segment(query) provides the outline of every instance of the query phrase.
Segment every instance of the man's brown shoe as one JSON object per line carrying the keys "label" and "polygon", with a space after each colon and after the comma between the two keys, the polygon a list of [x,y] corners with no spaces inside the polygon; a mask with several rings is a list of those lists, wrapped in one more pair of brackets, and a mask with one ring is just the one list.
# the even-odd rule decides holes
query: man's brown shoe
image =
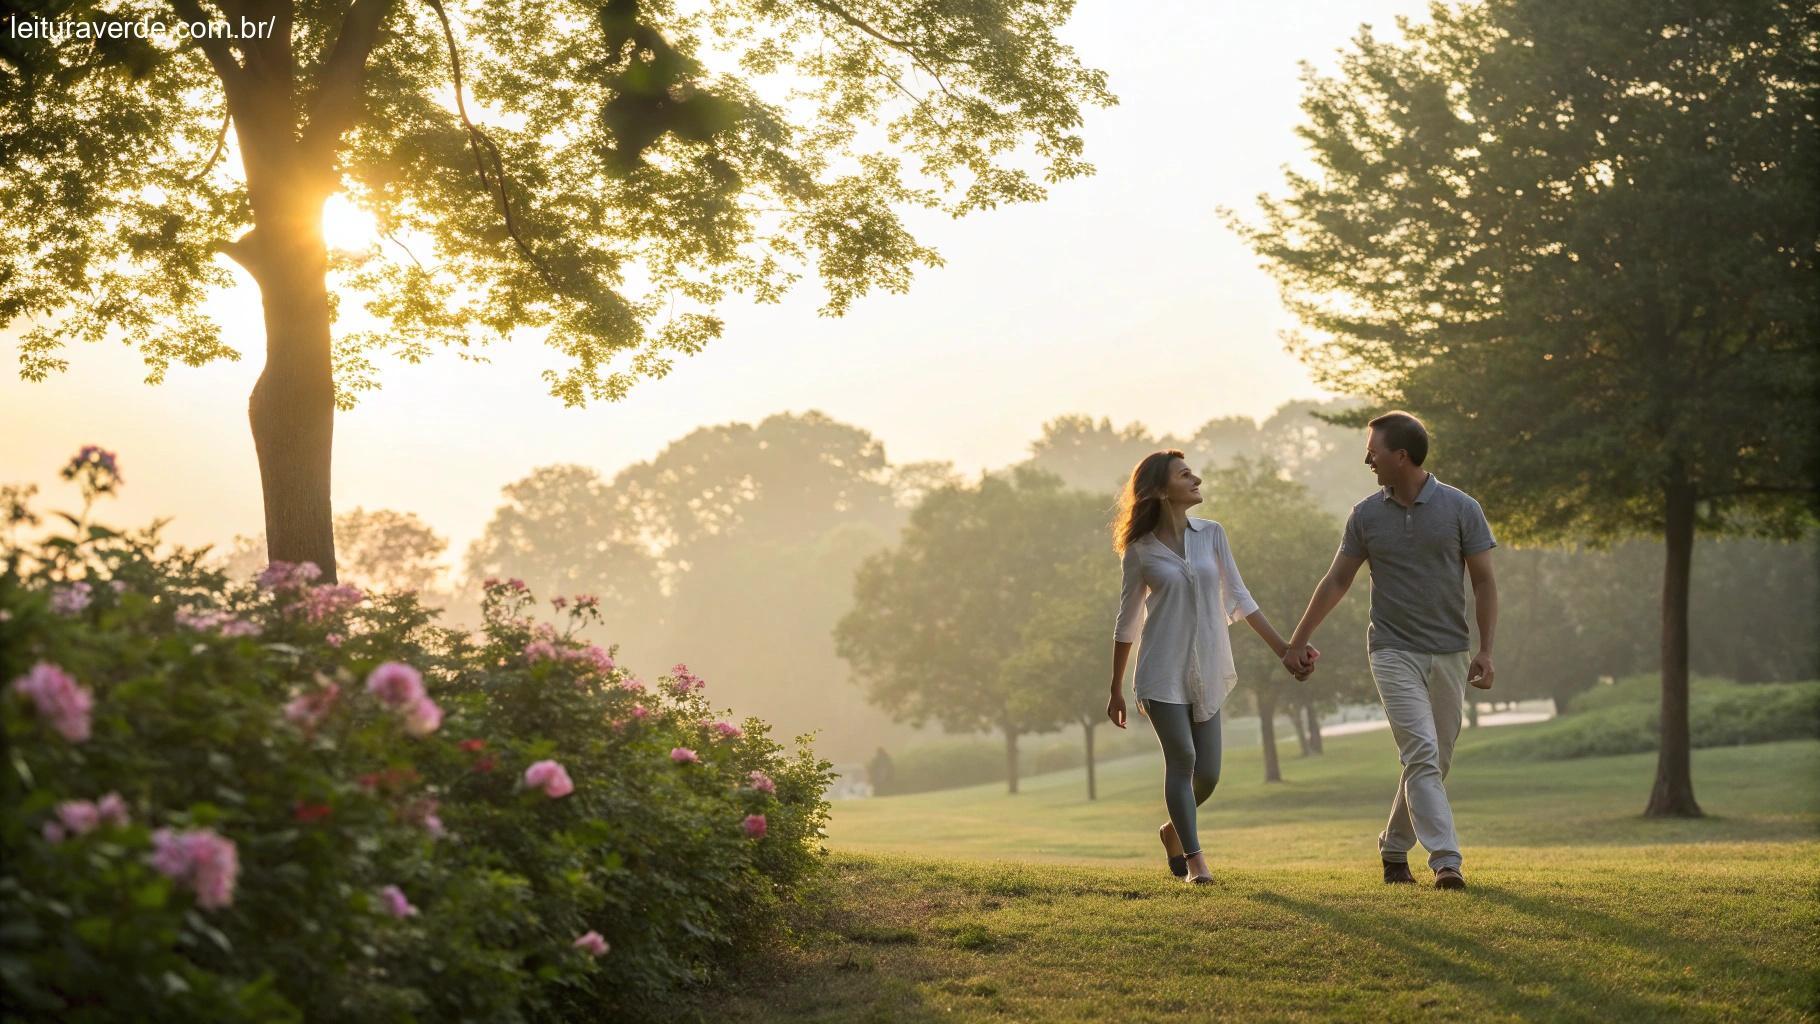
{"label": "man's brown shoe", "polygon": [[1463,890],[1467,886],[1459,869],[1451,867],[1442,867],[1435,872],[1435,887],[1441,889],[1454,889]]}
{"label": "man's brown shoe", "polygon": [[1406,862],[1393,862],[1387,860],[1383,862],[1384,874],[1384,883],[1389,884],[1403,883],[1408,884],[1414,884],[1415,880]]}

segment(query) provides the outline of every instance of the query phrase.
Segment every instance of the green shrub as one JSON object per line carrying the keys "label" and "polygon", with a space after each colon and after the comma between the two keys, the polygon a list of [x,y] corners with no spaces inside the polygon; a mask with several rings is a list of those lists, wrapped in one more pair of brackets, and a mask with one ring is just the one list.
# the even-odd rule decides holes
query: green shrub
{"label": "green shrub", "polygon": [[[1528,760],[1548,760],[1645,752],[1658,750],[1660,731],[1659,682],[1652,677],[1633,677],[1594,691],[1568,714],[1534,725],[1499,730],[1479,748],[1479,754]],[[1820,737],[1820,682],[1744,684],[1702,677],[1690,685],[1690,721],[1692,745],[1698,748]]]}
{"label": "green shrub", "polygon": [[[652,1016],[659,996],[702,979],[773,926],[820,862],[830,765],[800,745],[788,755],[760,720],[717,724],[699,679],[681,667],[649,686],[571,634],[599,617],[587,599],[568,604],[561,628],[530,618],[531,596],[515,581],[489,584],[483,634],[442,629],[411,594],[370,595],[313,583],[305,568],[274,565],[258,585],[233,583],[200,565],[201,552],[163,552],[157,527],[128,536],[86,523],[29,551],[9,547],[0,581],[0,681],[18,680],[0,700],[6,746],[0,831],[0,972],[11,1020],[570,1020]],[[574,788],[530,785],[528,767],[556,760]],[[589,932],[603,937],[604,956],[575,945]],[[426,697],[409,693],[419,673]]]}

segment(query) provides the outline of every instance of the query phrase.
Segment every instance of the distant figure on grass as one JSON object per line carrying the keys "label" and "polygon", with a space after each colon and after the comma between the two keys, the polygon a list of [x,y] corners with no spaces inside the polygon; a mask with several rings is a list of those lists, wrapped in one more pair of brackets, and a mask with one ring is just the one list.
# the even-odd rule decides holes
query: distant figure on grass
{"label": "distant figure on grass", "polygon": [[[1166,767],[1164,794],[1169,820],[1158,829],[1173,874],[1201,884],[1213,882],[1198,838],[1196,812],[1218,783],[1222,758],[1220,709],[1237,682],[1227,627],[1243,617],[1280,658],[1288,647],[1246,590],[1220,523],[1186,516],[1188,509],[1202,502],[1201,483],[1178,450],[1161,450],[1144,457],[1133,470],[1112,527],[1114,548],[1122,555],[1123,579],[1121,603],[1116,622],[1111,693],[1106,712],[1116,727],[1126,728],[1127,713],[1122,686],[1132,643],[1142,637],[1133,688],[1141,711],[1151,721],[1164,752]],[[1319,654],[1309,647],[1310,663]]]}
{"label": "distant figure on grass", "polygon": [[[1481,689],[1492,688],[1497,602],[1490,552],[1496,545],[1480,503],[1421,468],[1429,449],[1428,431],[1416,417],[1399,410],[1370,420],[1365,460],[1382,488],[1352,506],[1337,554],[1312,597],[1282,659],[1290,673],[1305,679],[1317,655],[1307,641],[1345,594],[1361,564],[1371,562],[1371,598],[1368,643],[1370,666],[1403,766],[1387,825],[1378,839],[1385,883],[1414,883],[1406,859],[1417,840],[1427,849],[1437,888],[1465,889],[1458,841],[1444,784],[1465,706],[1464,680]],[[1470,635],[1464,613],[1464,576],[1471,573],[1480,646],[1469,662]]]}

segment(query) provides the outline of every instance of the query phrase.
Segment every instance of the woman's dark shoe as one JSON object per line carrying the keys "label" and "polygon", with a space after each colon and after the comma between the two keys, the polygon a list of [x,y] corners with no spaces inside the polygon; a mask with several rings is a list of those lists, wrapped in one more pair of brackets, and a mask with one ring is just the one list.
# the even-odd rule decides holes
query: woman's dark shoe
{"label": "woman's dark shoe", "polygon": [[1215,880],[1211,875],[1198,875],[1191,878],[1190,882],[1197,885],[1207,885],[1214,884]]}
{"label": "woman's dark shoe", "polygon": [[[1167,857],[1169,869],[1174,876],[1180,878],[1185,878],[1188,873],[1186,865],[1187,855],[1168,855]],[[1168,844],[1167,839],[1163,840],[1167,854]],[[1163,834],[1163,829],[1159,829],[1159,839]]]}
{"label": "woman's dark shoe", "polygon": [[1407,862],[1394,862],[1383,860],[1384,880],[1385,884],[1414,884],[1415,880],[1409,869]]}
{"label": "woman's dark shoe", "polygon": [[1467,887],[1462,874],[1458,868],[1450,867],[1442,867],[1435,872],[1435,886],[1439,889],[1463,890]]}

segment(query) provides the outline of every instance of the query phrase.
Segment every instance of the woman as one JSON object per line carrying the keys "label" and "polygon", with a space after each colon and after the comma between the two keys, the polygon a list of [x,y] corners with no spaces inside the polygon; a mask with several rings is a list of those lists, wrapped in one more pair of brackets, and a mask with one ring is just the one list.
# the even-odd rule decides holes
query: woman
{"label": "woman", "polygon": [[1122,682],[1133,640],[1142,639],[1134,686],[1140,709],[1154,726],[1165,756],[1166,772],[1164,792],[1169,819],[1159,830],[1172,873],[1202,885],[1212,881],[1196,831],[1196,810],[1217,786],[1221,760],[1220,709],[1237,680],[1226,626],[1243,618],[1280,659],[1287,646],[1244,587],[1222,526],[1211,520],[1187,517],[1187,510],[1202,501],[1200,482],[1178,450],[1160,450],[1143,458],[1132,473],[1113,524],[1113,541],[1123,563],[1122,600],[1116,624],[1109,717],[1119,728],[1127,727]]}

